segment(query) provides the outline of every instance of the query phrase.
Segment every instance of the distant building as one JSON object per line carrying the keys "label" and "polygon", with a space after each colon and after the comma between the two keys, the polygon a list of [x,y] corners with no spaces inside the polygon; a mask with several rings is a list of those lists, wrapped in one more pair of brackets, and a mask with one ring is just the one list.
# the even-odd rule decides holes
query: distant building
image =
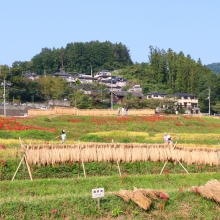
{"label": "distant building", "polygon": [[75,77],[72,75],[65,72],[57,72],[51,75],[54,77],[60,77],[64,79],[68,82],[71,83],[75,83]]}
{"label": "distant building", "polygon": [[115,81],[116,79],[116,85],[121,87],[125,87],[127,84],[127,80],[123,78],[120,78],[116,77]]}
{"label": "distant building", "polygon": [[97,78],[93,77],[92,76],[83,74],[79,74],[77,78],[79,79],[80,83],[85,84],[89,84],[96,83],[97,82]]}
{"label": "distant building", "polygon": [[113,93],[113,102],[119,104],[123,104],[123,100],[125,96],[129,93],[130,93],[135,96],[141,100],[142,100],[143,96],[141,93],[134,92],[120,91],[115,91],[111,92]]}
{"label": "distant building", "polygon": [[96,73],[95,73],[94,77],[97,78],[99,78],[101,76],[111,76],[111,72],[108,70],[102,70],[100,71]]}
{"label": "distant building", "polygon": [[36,79],[40,78],[39,77],[36,73],[32,73],[31,72],[27,73],[23,76],[33,81]]}
{"label": "distant building", "polygon": [[[184,109],[185,113],[192,114],[198,114],[200,113],[200,109],[198,107],[198,99],[195,95],[186,93],[176,93],[172,95],[168,95],[167,93],[159,92],[151,92],[146,95],[147,99],[157,99],[169,101],[174,103],[175,109],[177,112],[182,109]],[[163,106],[162,110],[166,109],[169,105],[170,104],[165,105],[164,103]],[[160,109],[159,107],[158,109]]]}
{"label": "distant building", "polygon": [[146,96],[148,100],[149,99],[153,98],[156,99],[164,99],[168,94],[167,93],[159,92],[155,91],[155,92],[148,93]]}
{"label": "distant building", "polygon": [[134,85],[132,89],[128,90],[131,92],[133,92],[142,93],[142,89],[140,85]]}
{"label": "distant building", "polygon": [[186,93],[175,93],[174,95],[175,105],[177,109],[178,110],[183,108],[184,110],[185,108],[185,113],[192,114],[196,114],[200,113],[200,109],[198,107],[198,99],[195,95]]}

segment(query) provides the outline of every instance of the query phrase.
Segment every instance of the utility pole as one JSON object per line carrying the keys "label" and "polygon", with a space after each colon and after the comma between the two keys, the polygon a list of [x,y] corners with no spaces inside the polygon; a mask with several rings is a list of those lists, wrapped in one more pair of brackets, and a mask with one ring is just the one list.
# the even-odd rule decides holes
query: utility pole
{"label": "utility pole", "polygon": [[113,99],[112,86],[112,76],[111,78],[111,108],[113,111]]}
{"label": "utility pole", "polygon": [[46,78],[47,73],[46,72],[44,68],[44,77]]}
{"label": "utility pole", "polygon": [[211,92],[210,86],[207,90],[209,91],[209,97],[208,95],[209,103],[209,117],[210,115],[210,90]]}
{"label": "utility pole", "polygon": [[4,89],[3,98],[4,102],[3,100],[4,104],[4,115],[6,118],[6,111],[5,98],[5,76],[4,78],[4,83],[3,81],[4,85]]}
{"label": "utility pole", "polygon": [[[6,114],[5,101],[5,76],[4,78],[3,84],[4,88],[3,92],[4,91],[3,93],[3,97],[4,109],[4,115],[6,118]],[[0,75],[1,73],[1,64],[0,66]]]}

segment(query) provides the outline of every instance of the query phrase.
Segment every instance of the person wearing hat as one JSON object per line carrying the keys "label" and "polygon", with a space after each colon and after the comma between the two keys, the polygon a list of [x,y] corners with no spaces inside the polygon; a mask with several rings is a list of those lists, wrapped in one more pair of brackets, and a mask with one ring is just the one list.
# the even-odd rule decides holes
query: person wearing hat
{"label": "person wearing hat", "polygon": [[61,135],[62,140],[62,144],[65,142],[66,138],[66,134],[65,130],[62,130]]}
{"label": "person wearing hat", "polygon": [[167,143],[168,141],[168,135],[165,131],[164,136],[164,143]]}

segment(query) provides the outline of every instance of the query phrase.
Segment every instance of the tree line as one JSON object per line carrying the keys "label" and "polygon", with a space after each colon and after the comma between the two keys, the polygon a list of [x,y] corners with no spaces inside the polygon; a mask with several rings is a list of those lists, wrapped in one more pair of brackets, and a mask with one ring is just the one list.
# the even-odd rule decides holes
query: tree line
{"label": "tree line", "polygon": [[[44,101],[53,98],[61,99],[67,96],[72,102],[72,106],[77,105],[83,108],[108,107],[108,105],[103,105],[103,100],[107,99],[106,89],[101,85],[92,85],[93,89],[97,89],[101,93],[89,98],[88,96],[83,94],[75,87],[70,87],[66,81],[60,78],[51,77],[51,74],[58,71],[65,71],[71,74],[78,73],[85,73],[90,74],[91,69],[96,72],[102,69],[117,70],[117,75],[127,79],[129,85],[140,84],[143,90],[144,95],[150,92],[157,91],[172,94],[176,92],[184,92],[196,95],[199,99],[199,106],[202,112],[208,112],[208,88],[211,88],[211,108],[212,112],[220,112],[220,99],[219,74],[214,73],[202,63],[200,59],[196,61],[192,59],[190,55],[184,55],[183,52],[176,53],[171,49],[165,50],[150,46],[149,58],[148,62],[138,63],[133,63],[130,57],[130,52],[126,46],[121,43],[115,44],[108,41],[104,42],[94,41],[84,43],[80,42],[67,44],[65,48],[55,49],[43,48],[41,52],[33,57],[30,61],[15,61],[10,69],[7,65],[1,66],[1,80],[4,78],[12,83],[8,92],[8,97],[18,99],[30,101]],[[156,103],[150,101],[141,103],[133,97],[127,95],[127,102],[135,102],[133,106],[142,108],[150,105],[155,107]],[[34,72],[42,76],[37,80],[33,81],[26,79],[23,75],[27,72]],[[84,104],[79,103],[84,102]]]}
{"label": "tree line", "polygon": [[52,48],[54,49],[46,48],[42,48],[41,52],[33,57],[30,62],[23,62],[17,61],[13,63],[12,67],[20,67],[26,72],[30,71],[42,75],[46,73],[51,74],[56,72],[63,71],[70,73],[84,73],[89,74],[91,71],[96,72],[100,70],[105,69],[110,70],[119,69],[132,64],[128,48],[121,43],[114,44],[108,41],[104,42],[94,41],[82,43],[82,42],[71,43],[67,44],[65,48],[61,47],[60,49]]}
{"label": "tree line", "polygon": [[201,60],[196,61],[192,59],[190,55],[185,56],[183,52],[176,53],[170,49],[166,51],[162,49],[151,47],[150,45],[149,62],[143,63],[137,63],[126,67],[121,70],[120,74],[126,78],[134,83],[141,85],[143,89],[143,93],[146,94],[154,91],[165,92],[169,94],[173,94],[177,92],[182,92],[196,95],[199,99],[199,106],[202,112],[208,112],[209,103],[208,96],[208,88],[212,89],[211,90],[211,95],[210,99],[211,103],[211,108],[213,112],[220,112],[220,109],[216,107],[220,104],[220,85],[219,87],[220,79],[219,74],[212,72],[209,68],[202,64]]}

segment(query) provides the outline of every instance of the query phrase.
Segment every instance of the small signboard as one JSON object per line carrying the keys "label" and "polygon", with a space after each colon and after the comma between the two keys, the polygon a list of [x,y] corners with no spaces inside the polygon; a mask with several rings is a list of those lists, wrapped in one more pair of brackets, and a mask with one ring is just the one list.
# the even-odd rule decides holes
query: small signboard
{"label": "small signboard", "polygon": [[92,198],[97,198],[104,197],[104,188],[99,188],[95,189],[92,189]]}

